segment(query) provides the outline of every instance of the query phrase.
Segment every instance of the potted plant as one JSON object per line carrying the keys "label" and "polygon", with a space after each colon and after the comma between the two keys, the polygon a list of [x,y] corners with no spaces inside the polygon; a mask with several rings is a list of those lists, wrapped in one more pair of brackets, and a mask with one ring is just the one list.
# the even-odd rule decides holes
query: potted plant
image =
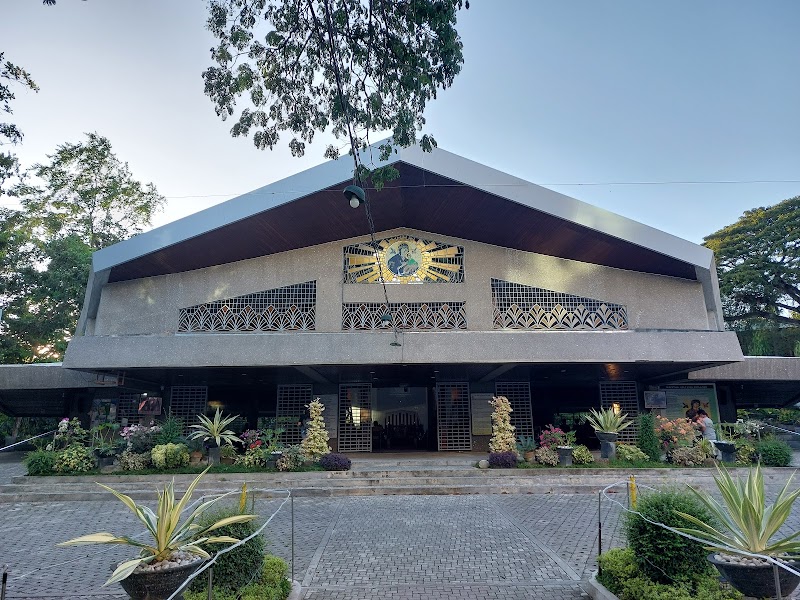
{"label": "potted plant", "polygon": [[525,461],[530,463],[534,462],[534,457],[536,446],[535,435],[527,436],[521,435],[517,441],[517,452],[524,457]]}
{"label": "potted plant", "polygon": [[220,462],[223,464],[227,464],[229,465],[234,464],[237,454],[235,449],[231,444],[226,444],[220,448]]}
{"label": "potted plant", "polygon": [[[707,558],[735,588],[746,596],[762,597],[776,595],[773,565],[766,560],[740,555],[737,551],[767,556],[783,562],[797,570],[800,565],[800,541],[796,532],[786,537],[773,539],[790,514],[793,504],[800,494],[800,488],[788,493],[793,475],[788,480],[772,504],[766,505],[763,475],[759,466],[750,470],[746,480],[732,478],[726,468],[718,468],[718,476],[714,478],[724,503],[720,503],[707,493],[690,487],[694,493],[711,512],[719,524],[718,528],[685,513],[678,513],[696,526],[696,528],[677,528],[682,532],[692,535],[708,543],[709,549],[717,551]],[[789,597],[800,582],[800,578],[784,569],[779,569],[781,593],[783,597]]]}
{"label": "potted plant", "polygon": [[[182,523],[181,516],[187,509],[193,492],[208,469],[207,467],[190,485],[182,499],[176,501],[173,482],[168,482],[163,490],[158,492],[158,508],[156,512],[145,506],[136,504],[131,498],[104,485],[98,484],[113,494],[129,508],[145,526],[152,538],[149,544],[132,538],[104,532],[83,536],[56,545],[63,546],[94,544],[119,544],[140,547],[140,557],[119,564],[104,586],[119,582],[133,600],[162,600],[170,597],[202,563],[209,555],[202,547],[209,544],[236,543],[238,539],[227,536],[209,536],[211,532],[228,525],[256,520],[257,515],[241,514],[220,519],[202,528],[195,522],[207,509],[223,498],[235,492],[229,492],[197,506]],[[178,595],[175,600],[182,600],[182,595]]]}
{"label": "potted plant", "polygon": [[200,464],[203,456],[203,447],[202,443],[198,440],[191,440],[187,442],[190,452],[190,464],[195,466]]}
{"label": "potted plant", "polygon": [[560,466],[572,466],[572,453],[576,440],[576,434],[574,431],[566,432],[559,428],[555,427],[551,424],[539,435],[540,447],[550,448],[555,447],[558,454]]}
{"label": "potted plant", "polygon": [[190,440],[200,439],[209,446],[209,465],[218,464],[220,459],[220,447],[224,444],[230,445],[236,442],[243,442],[233,431],[226,428],[237,419],[240,415],[223,417],[219,409],[217,409],[213,419],[203,415],[198,415],[199,424],[190,425],[190,427],[197,430],[189,436]]}
{"label": "potted plant", "polygon": [[595,431],[597,437],[601,443],[601,458],[610,460],[615,458],[615,442],[617,441],[619,432],[632,425],[632,421],[628,420],[628,414],[621,414],[612,409],[608,409],[602,408],[598,411],[592,408],[590,414],[586,415],[585,419]]}
{"label": "potted plant", "polygon": [[730,423],[720,423],[715,428],[717,435],[717,439],[714,444],[718,450],[722,453],[721,460],[726,463],[734,463],[736,460],[736,447],[734,442],[732,433],[738,424]]}

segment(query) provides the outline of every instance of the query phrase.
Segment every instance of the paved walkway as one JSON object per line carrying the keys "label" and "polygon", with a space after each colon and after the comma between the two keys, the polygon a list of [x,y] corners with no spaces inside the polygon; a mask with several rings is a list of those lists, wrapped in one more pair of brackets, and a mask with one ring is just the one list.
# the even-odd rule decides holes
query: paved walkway
{"label": "paved walkway", "polygon": [[[294,578],[302,582],[305,599],[350,600],[376,598],[407,600],[438,598],[446,600],[548,599],[561,600],[585,598],[584,583],[595,566],[598,500],[596,495],[528,495],[422,496],[385,496],[294,499],[295,546]],[[133,536],[143,530],[118,501],[98,502],[24,503],[0,505],[0,562],[9,564],[8,599],[79,598],[106,600],[125,597],[119,586],[101,587],[116,562],[133,555],[130,548],[92,547],[55,548],[54,543],[100,530]],[[270,551],[291,561],[291,505],[287,503],[265,530]],[[621,544],[618,507],[607,501],[602,504],[604,549]],[[266,518],[276,510],[281,500],[258,499],[254,510]],[[800,529],[800,517],[796,510],[786,529]],[[15,464],[0,462],[0,480]]]}

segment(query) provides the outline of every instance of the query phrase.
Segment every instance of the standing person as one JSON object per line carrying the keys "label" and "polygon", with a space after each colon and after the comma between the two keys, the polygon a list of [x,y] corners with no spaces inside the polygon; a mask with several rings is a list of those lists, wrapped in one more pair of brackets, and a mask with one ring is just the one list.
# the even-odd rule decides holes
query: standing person
{"label": "standing person", "polygon": [[702,408],[697,411],[697,413],[694,418],[694,422],[702,434],[704,440],[708,440],[714,449],[714,458],[717,458],[719,454],[715,443],[717,439],[716,433],[713,422],[706,411]]}

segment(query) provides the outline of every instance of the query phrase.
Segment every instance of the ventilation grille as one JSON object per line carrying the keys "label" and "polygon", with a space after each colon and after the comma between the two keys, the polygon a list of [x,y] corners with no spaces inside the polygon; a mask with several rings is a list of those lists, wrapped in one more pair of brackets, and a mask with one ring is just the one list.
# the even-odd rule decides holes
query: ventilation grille
{"label": "ventilation grille", "polygon": [[211,302],[187,308],[180,309],[179,316],[178,331],[198,333],[212,332],[236,333],[315,330],[316,282],[311,281],[229,299]]}
{"label": "ventilation grille", "polygon": [[471,451],[472,441],[470,427],[470,406],[469,385],[465,382],[455,382],[453,383],[438,383],[436,390],[437,412],[438,446],[439,451],[452,450],[450,451]]}
{"label": "ventilation grille", "polygon": [[181,419],[184,427],[184,433],[191,431],[189,426],[199,423],[197,416],[206,413],[208,396],[208,388],[205,386],[173,386],[171,390],[169,414],[177,418]]}
{"label": "ventilation grille", "polygon": [[521,436],[533,436],[533,430],[530,386],[529,382],[502,382],[498,381],[495,386],[496,392],[496,396],[504,396],[509,400],[512,410],[510,417],[511,423],[515,428],[515,434],[518,438]]}
{"label": "ventilation grille", "polygon": [[595,330],[600,329],[612,329],[623,330],[628,329],[627,311],[625,306],[500,280],[492,279],[491,284],[495,329]]}
{"label": "ventilation grille", "polygon": [[[392,321],[398,330],[454,330],[467,328],[465,309],[465,302],[432,302],[428,303],[390,303],[388,309],[386,303],[345,303],[342,307],[342,329],[346,331],[365,330],[392,330]],[[391,315],[393,321],[383,320],[384,315]]]}
{"label": "ventilation grille", "polygon": [[638,393],[636,381],[616,381],[614,382],[600,382],[600,391],[601,407],[605,409],[610,409],[615,408],[615,404],[619,404],[619,409],[623,414],[627,414],[629,419],[634,423],[620,432],[619,431],[618,441],[629,443],[635,443],[638,439]]}

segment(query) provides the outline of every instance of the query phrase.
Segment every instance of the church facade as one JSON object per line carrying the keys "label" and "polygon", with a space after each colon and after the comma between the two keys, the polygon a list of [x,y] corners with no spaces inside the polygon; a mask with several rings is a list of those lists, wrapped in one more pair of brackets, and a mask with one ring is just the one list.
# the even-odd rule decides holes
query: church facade
{"label": "church facade", "polygon": [[90,376],[93,383],[73,398],[73,407],[130,423],[148,418],[138,410],[144,398],[161,398],[164,411],[187,419],[216,406],[254,422],[264,417],[284,428],[285,442],[299,441],[298,419],[311,398],[321,397],[334,447],[343,452],[394,450],[483,450],[488,446],[490,397],[503,394],[511,400],[517,434],[532,435],[547,423],[564,422],[592,407],[607,406],[635,415],[644,405],[645,393],[687,378],[691,371],[744,360],[735,333],[724,331],[713,255],[708,249],[438,149],[429,154],[414,147],[399,151],[390,160],[401,176],[380,190],[367,189],[367,203],[352,207],[341,191],[352,182],[352,163],[346,158],[324,164],[96,253],[78,328],[61,368]]}

